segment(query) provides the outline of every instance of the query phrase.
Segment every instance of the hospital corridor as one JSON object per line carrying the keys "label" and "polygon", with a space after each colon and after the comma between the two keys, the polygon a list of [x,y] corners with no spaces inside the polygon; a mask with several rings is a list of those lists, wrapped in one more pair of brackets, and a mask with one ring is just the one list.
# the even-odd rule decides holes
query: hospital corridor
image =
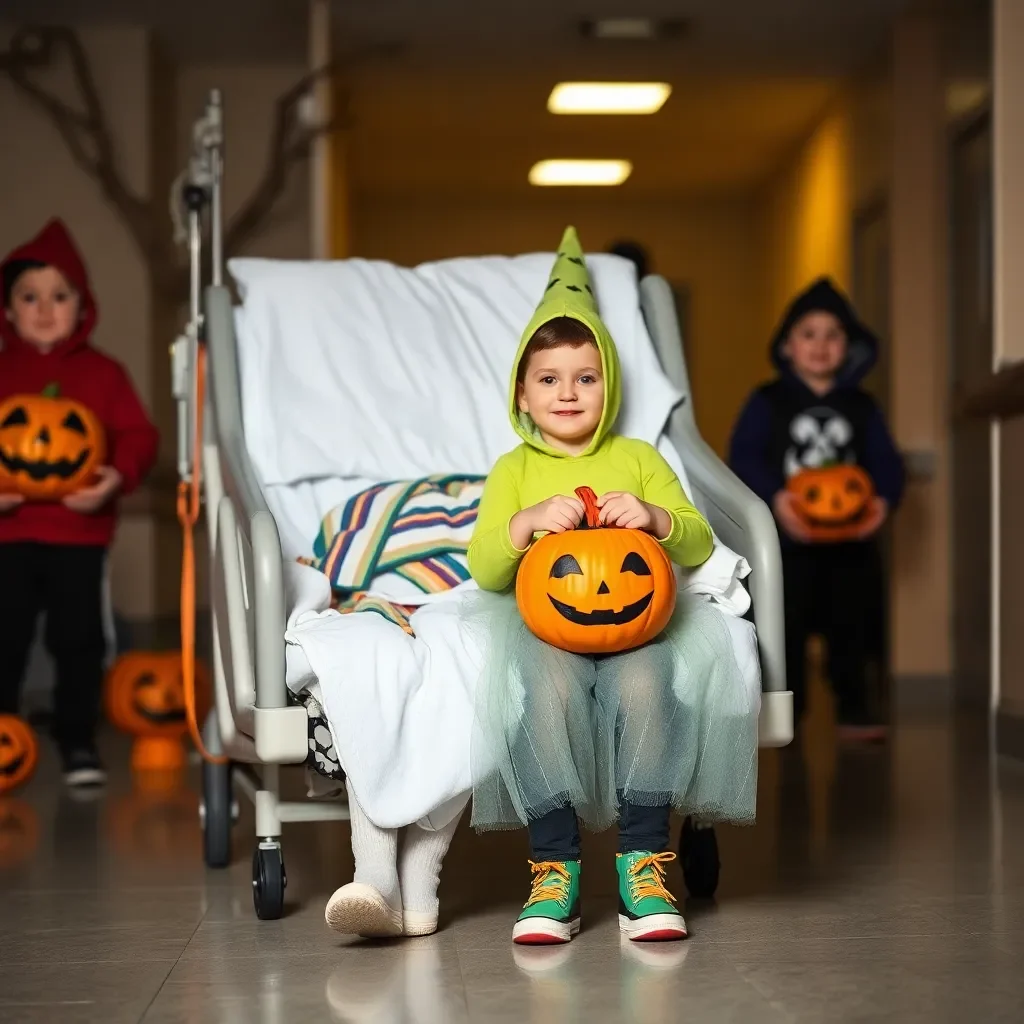
{"label": "hospital corridor", "polygon": [[811,1024],[1024,1022],[1024,564],[1024,0],[494,0],[3,0],[0,32],[0,1024],[666,1024],[677,1021]]}

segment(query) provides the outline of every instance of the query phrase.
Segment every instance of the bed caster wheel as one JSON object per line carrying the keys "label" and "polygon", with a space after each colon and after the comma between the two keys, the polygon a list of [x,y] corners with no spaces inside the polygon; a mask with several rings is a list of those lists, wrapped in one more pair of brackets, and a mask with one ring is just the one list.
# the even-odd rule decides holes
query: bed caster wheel
{"label": "bed caster wheel", "polygon": [[204,761],[202,769],[202,799],[200,807],[200,820],[202,825],[204,862],[210,868],[226,868],[231,862],[231,836],[234,817],[230,764],[213,764]]}
{"label": "bed caster wheel", "polygon": [[691,897],[699,899],[709,899],[714,896],[718,886],[720,874],[720,862],[717,838],[713,827],[709,826],[698,827],[691,817],[686,817],[680,837],[679,855],[686,889]]}
{"label": "bed caster wheel", "polygon": [[280,845],[258,847],[253,853],[253,893],[254,907],[258,918],[262,920],[275,920],[280,918],[283,912],[284,892],[287,883]]}

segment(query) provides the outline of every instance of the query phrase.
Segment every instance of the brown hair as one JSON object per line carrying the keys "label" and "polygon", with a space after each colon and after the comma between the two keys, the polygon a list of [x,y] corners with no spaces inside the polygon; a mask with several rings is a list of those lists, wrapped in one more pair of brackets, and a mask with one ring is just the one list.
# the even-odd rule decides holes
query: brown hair
{"label": "brown hair", "polygon": [[517,383],[522,384],[530,358],[536,353],[565,346],[575,349],[587,344],[597,345],[593,332],[582,321],[570,316],[560,316],[552,319],[539,326],[527,343],[517,367]]}

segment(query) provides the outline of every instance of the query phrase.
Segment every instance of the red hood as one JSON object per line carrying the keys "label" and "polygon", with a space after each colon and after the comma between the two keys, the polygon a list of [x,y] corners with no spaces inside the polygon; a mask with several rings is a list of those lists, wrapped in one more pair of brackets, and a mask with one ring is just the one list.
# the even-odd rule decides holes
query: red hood
{"label": "red hood", "polygon": [[[81,317],[77,328],[70,336],[53,349],[54,353],[63,353],[79,347],[88,341],[95,327],[98,317],[97,307],[91,290],[85,265],[66,226],[58,217],[48,223],[37,236],[9,253],[0,264],[0,273],[12,262],[27,260],[39,262],[57,268],[80,293],[81,307]],[[4,316],[0,321],[0,331],[5,347],[17,347],[25,344]]]}

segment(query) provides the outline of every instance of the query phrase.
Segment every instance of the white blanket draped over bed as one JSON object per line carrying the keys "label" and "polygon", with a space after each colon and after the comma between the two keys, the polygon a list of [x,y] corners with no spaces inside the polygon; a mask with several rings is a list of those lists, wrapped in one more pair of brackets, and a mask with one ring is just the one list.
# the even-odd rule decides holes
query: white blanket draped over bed
{"label": "white blanket draped over bed", "polygon": [[[470,744],[480,652],[471,644],[458,614],[465,590],[450,592],[449,600],[434,600],[421,606],[410,618],[415,637],[380,616],[366,612],[343,615],[331,610],[328,580],[316,570],[293,562],[286,570],[292,608],[287,630],[289,685],[296,693],[317,681],[338,754],[367,815],[381,827],[400,827],[417,820],[428,827],[441,827],[464,803],[471,787]],[[722,612],[732,634],[752,712],[756,715],[760,693],[760,675],[753,627],[744,619]]]}

